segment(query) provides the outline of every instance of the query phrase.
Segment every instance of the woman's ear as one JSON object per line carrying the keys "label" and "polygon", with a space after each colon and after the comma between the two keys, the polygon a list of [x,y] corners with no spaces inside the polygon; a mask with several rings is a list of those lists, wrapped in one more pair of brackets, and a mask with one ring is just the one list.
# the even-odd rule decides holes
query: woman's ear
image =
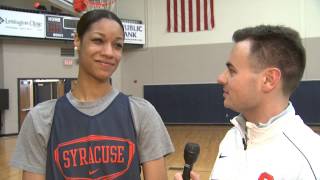
{"label": "woman's ear", "polygon": [[80,39],[78,35],[76,34],[78,33],[75,33],[74,44],[74,49],[77,51],[79,51],[80,45]]}
{"label": "woman's ear", "polygon": [[281,77],[281,73],[280,69],[276,68],[267,68],[264,73],[263,84],[263,91],[268,92],[272,91],[274,89],[279,86],[280,86]]}

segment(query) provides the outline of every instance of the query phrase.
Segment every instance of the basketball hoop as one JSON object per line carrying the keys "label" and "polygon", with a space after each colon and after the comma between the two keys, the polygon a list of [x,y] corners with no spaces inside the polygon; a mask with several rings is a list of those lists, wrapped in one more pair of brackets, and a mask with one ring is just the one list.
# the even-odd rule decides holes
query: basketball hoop
{"label": "basketball hoop", "polygon": [[112,11],[114,11],[116,2],[118,0],[74,0],[74,10],[79,13],[83,13],[96,9],[106,9]]}

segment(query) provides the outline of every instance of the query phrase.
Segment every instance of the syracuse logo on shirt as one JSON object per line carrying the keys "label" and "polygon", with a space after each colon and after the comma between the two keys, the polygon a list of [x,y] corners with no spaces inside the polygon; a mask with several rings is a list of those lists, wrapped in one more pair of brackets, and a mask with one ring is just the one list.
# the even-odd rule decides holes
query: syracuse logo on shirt
{"label": "syracuse logo on shirt", "polygon": [[[123,138],[106,136],[90,135],[91,136],[84,137],[70,141],[59,144],[54,151],[54,160],[58,168],[65,179],[80,179],[84,180],[97,179],[109,179],[111,180],[124,174],[129,168],[133,159],[135,151],[135,144],[131,141]],[[76,177],[73,175],[76,174]]]}

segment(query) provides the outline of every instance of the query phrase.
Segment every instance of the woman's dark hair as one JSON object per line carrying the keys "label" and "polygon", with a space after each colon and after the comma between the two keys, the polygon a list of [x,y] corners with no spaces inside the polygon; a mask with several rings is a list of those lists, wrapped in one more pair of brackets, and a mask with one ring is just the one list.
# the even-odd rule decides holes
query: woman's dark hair
{"label": "woman's dark hair", "polygon": [[89,11],[82,15],[77,25],[77,34],[80,39],[81,39],[88,30],[92,24],[104,18],[116,21],[121,27],[124,33],[124,28],[122,23],[120,19],[117,15],[112,12],[108,10],[102,9],[97,9],[95,10]]}

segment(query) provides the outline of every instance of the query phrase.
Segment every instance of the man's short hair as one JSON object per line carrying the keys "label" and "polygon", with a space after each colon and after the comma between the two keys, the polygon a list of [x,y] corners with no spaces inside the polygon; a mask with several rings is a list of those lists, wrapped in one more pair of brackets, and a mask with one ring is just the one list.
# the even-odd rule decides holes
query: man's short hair
{"label": "man's short hair", "polygon": [[302,78],[305,69],[306,59],[305,50],[298,32],[288,27],[280,26],[262,25],[254,27],[250,27],[238,30],[233,34],[233,41],[237,43],[241,41],[248,40],[251,42],[251,47],[250,51],[251,55],[255,61],[252,63],[254,68],[263,69],[269,67],[275,67],[280,69],[282,78],[283,86],[283,92],[287,95],[291,95],[294,90],[298,87],[299,83]]}

